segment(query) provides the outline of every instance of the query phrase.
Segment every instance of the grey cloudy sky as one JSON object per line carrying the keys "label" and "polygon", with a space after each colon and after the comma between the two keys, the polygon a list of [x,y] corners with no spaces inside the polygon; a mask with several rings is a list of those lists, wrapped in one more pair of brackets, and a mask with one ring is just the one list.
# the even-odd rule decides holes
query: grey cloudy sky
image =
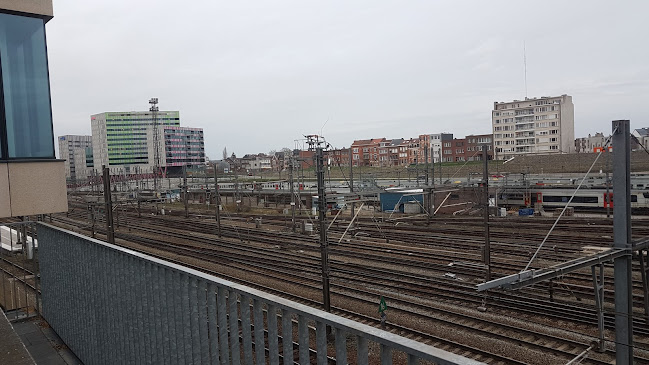
{"label": "grey cloudy sky", "polygon": [[54,0],[55,17],[47,27],[55,134],[90,134],[90,115],[105,111],[146,110],[149,97],[159,97],[161,110],[181,110],[181,125],[205,128],[206,152],[212,158],[220,158],[223,147],[240,155],[294,146],[294,140],[305,134],[319,133],[326,121],[323,134],[334,147],[348,146],[354,139],[414,137],[424,133],[451,132],[460,138],[468,134],[491,133],[490,114],[494,102],[524,98],[523,43],[527,44],[528,96],[572,95],[575,106],[575,135],[582,136],[599,131],[609,132],[612,119],[631,119],[633,128],[649,126],[649,21],[649,1],[410,1],[226,1],[130,0],[90,1]]}

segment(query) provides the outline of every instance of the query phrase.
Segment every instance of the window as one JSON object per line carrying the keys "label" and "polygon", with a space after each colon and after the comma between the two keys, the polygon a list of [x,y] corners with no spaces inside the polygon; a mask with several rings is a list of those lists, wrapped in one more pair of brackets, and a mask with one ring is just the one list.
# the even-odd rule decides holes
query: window
{"label": "window", "polygon": [[0,14],[0,93],[0,158],[55,158],[47,61],[44,24],[43,19],[4,14]]}

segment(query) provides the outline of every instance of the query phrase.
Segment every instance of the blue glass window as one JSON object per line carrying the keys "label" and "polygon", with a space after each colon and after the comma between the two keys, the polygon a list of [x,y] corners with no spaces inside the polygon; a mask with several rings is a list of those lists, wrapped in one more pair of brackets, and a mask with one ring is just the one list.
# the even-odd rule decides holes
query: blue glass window
{"label": "blue glass window", "polygon": [[2,83],[2,105],[0,105],[0,146],[0,158],[54,158],[54,148],[48,70],[46,50],[44,22],[42,19],[0,13],[0,76]]}

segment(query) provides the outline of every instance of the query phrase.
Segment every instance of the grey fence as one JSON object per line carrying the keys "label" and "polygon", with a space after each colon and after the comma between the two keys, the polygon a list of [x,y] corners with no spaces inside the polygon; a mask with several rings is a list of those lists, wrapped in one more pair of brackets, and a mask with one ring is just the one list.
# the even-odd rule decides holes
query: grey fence
{"label": "grey fence", "polygon": [[39,310],[38,279],[38,262],[35,252],[37,241],[33,236],[35,231],[36,221],[24,221],[11,223],[0,223],[0,308],[6,311],[16,311],[13,315],[15,317],[36,315]]}
{"label": "grey fence", "polygon": [[369,326],[175,264],[41,223],[38,228],[40,266],[42,282],[43,316],[77,356],[86,364],[285,364],[372,363],[391,364],[394,358],[409,364],[416,364],[421,360],[441,364],[480,364],[475,361]]}

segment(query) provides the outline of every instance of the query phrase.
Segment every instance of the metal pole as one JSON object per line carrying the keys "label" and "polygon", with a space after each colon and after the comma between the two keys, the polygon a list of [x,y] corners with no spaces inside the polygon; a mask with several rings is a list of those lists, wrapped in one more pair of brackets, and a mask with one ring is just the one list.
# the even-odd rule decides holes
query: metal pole
{"label": "metal pole", "polygon": [[187,176],[186,165],[184,165],[183,168],[183,182],[184,200],[185,218],[188,218],[188,191]]}
{"label": "metal pole", "polygon": [[[615,210],[613,215],[614,233],[614,248],[630,249],[631,241],[630,166],[630,120],[617,120],[612,122],[613,138],[613,201]],[[633,360],[632,273],[631,251],[627,255],[619,257],[614,260],[614,278],[616,345],[616,364],[631,364]]]}
{"label": "metal pole", "polygon": [[295,205],[296,207],[294,188],[294,177],[293,173],[294,169],[294,160],[292,154],[289,158],[289,184],[291,199],[291,222],[292,232],[296,233],[295,216]]}
{"label": "metal pole", "polygon": [[440,185],[443,183],[442,178],[442,151],[443,147],[440,147],[439,154],[438,152],[439,158],[439,181]]}
{"label": "metal pole", "polygon": [[486,271],[485,274],[485,281],[491,281],[490,253],[490,243],[489,220],[489,185],[488,162],[487,145],[482,145],[482,155],[484,168],[483,175],[484,199],[484,212],[483,210],[484,217],[485,245],[483,255],[483,259]]}
{"label": "metal pole", "polygon": [[93,203],[92,202],[89,206],[90,210],[92,224],[91,229],[91,234],[92,238],[95,238],[96,235],[95,230],[96,221],[95,212],[95,208]]}
{"label": "metal pole", "polygon": [[324,307],[327,312],[331,312],[330,297],[329,269],[328,252],[328,247],[326,225],[326,212],[327,208],[325,184],[325,175],[323,163],[323,147],[316,147],[316,165],[317,173],[318,203],[319,213],[320,235],[321,256],[323,291],[323,303]]}
{"label": "metal pole", "polygon": [[113,244],[115,243],[114,232],[114,226],[112,210],[111,183],[110,185],[110,173],[109,168],[105,166],[102,166],[103,172],[103,181],[104,193],[105,205],[106,219],[107,237],[107,241]]}
{"label": "metal pole", "polygon": [[610,163],[610,152],[608,151],[608,147],[604,147],[607,148],[606,155],[606,197],[605,201],[606,205],[607,218],[610,218],[610,179],[609,175]]}
{"label": "metal pole", "polygon": [[[353,173],[353,154],[352,149],[350,146],[349,153],[350,174],[349,183],[350,194],[351,192],[352,194],[354,190]],[[356,204],[353,201],[351,204],[351,209],[350,216],[354,218],[354,213]]]}
{"label": "metal pole", "polygon": [[214,164],[214,181],[216,198],[215,200],[216,210],[217,232],[219,237],[223,236],[222,235],[221,226],[221,219],[220,215],[221,203],[218,181],[217,173],[218,173],[216,164]]}
{"label": "metal pole", "polygon": [[429,173],[428,169],[429,163],[429,153],[428,148],[427,146],[424,150],[425,160],[425,185],[428,186],[429,184]]}

